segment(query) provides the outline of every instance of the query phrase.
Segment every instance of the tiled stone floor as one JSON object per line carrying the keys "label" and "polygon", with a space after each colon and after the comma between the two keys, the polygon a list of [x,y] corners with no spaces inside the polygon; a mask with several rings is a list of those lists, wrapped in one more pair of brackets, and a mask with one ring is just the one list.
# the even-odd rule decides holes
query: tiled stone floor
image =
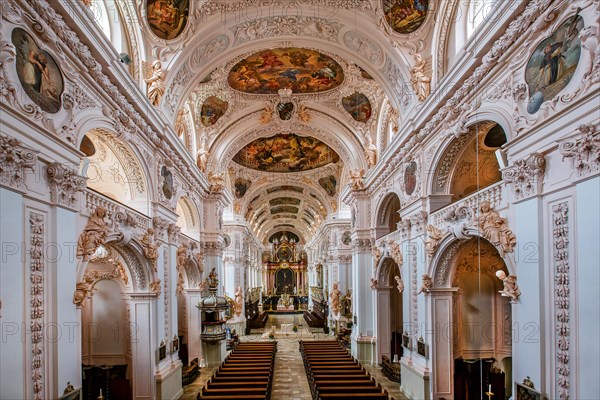
{"label": "tiled stone floor", "polygon": [[[277,339],[278,347],[275,364],[275,372],[272,391],[272,400],[310,400],[311,396],[307,378],[304,369],[301,355],[299,351],[298,340],[293,333],[287,338]],[[314,333],[314,340],[322,340],[333,339],[332,336],[326,335],[319,329],[309,328],[300,313],[295,315],[270,315],[265,329],[269,330],[272,325],[279,327],[282,323],[295,323],[299,325],[301,330],[309,330]],[[381,373],[381,369],[374,366],[364,365],[371,374],[389,393],[395,400],[406,400],[404,396],[400,394],[400,389],[398,384],[390,381]],[[215,371],[216,367],[204,369],[197,380],[184,388],[184,394],[181,400],[195,400],[197,393]],[[240,337],[240,341],[258,341],[262,340],[259,333]]]}

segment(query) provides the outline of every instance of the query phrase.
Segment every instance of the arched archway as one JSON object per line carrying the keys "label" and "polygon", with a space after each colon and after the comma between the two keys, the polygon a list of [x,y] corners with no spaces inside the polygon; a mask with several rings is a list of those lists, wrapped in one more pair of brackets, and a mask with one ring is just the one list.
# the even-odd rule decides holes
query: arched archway
{"label": "arched archway", "polygon": [[512,365],[512,309],[510,299],[499,294],[503,287],[502,282],[495,275],[496,271],[502,270],[508,275],[509,269],[495,247],[485,239],[477,237],[464,241],[453,240],[444,244],[432,261],[433,265],[434,287],[430,291],[433,329],[432,345],[433,377],[433,399],[453,397],[464,399],[479,399],[492,384],[492,391],[499,398],[505,398],[511,395]]}
{"label": "arched archway", "polygon": [[156,307],[156,298],[160,290],[160,281],[154,279],[144,258],[130,245],[121,246],[115,243],[109,243],[98,248],[93,256],[81,266],[84,270],[82,278],[74,294],[74,302],[81,309],[82,349],[82,358],[84,375],[83,390],[87,396],[94,396],[102,388],[105,394],[114,398],[137,399],[153,397],[155,388],[154,377],[157,361],[153,350],[155,337],[150,323]]}
{"label": "arched archway", "polygon": [[383,356],[387,356],[391,362],[396,354],[399,360],[402,355],[402,342],[401,338],[403,329],[403,305],[402,294],[396,286],[396,281],[395,277],[401,277],[401,268],[391,257],[386,257],[381,262],[379,267],[376,291],[377,300],[376,301],[377,312],[376,316],[377,336],[377,359],[380,363]]}
{"label": "arched archway", "polygon": [[389,193],[381,202],[377,211],[376,230],[376,238],[378,239],[398,229],[397,225],[400,221],[400,209],[401,207],[400,200],[397,194],[393,193]]}

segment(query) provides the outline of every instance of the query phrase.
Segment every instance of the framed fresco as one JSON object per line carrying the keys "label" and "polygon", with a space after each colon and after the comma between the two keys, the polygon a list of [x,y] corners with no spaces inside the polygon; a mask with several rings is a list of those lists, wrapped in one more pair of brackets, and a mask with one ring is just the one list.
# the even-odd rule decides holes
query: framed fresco
{"label": "framed fresco", "polygon": [[406,166],[404,173],[404,186],[405,192],[409,197],[413,193],[416,187],[417,181],[416,172],[417,174],[417,162],[413,161]]}
{"label": "framed fresco", "polygon": [[372,112],[372,107],[370,102],[368,98],[362,93],[356,92],[348,96],[342,98],[342,104],[344,108],[352,117],[352,118],[358,122],[366,123],[370,119]]}
{"label": "framed fresco", "polygon": [[201,121],[204,126],[208,127],[216,124],[219,119],[224,115],[228,108],[228,102],[221,99],[215,96],[211,96],[206,99],[202,105],[201,110]]}
{"label": "framed fresco", "polygon": [[270,194],[279,191],[291,191],[299,193],[303,193],[304,189],[300,187],[296,186],[286,185],[281,185],[283,186],[278,186],[270,188],[267,189],[267,193]]}
{"label": "framed fresco", "polygon": [[426,19],[429,6],[429,0],[382,0],[382,4],[385,20],[394,31],[400,34],[409,34],[419,29]]}
{"label": "framed fresco", "polygon": [[169,200],[173,197],[173,193],[174,187],[173,178],[172,174],[167,167],[163,166],[164,167],[161,167],[162,185],[162,191],[164,196]]}
{"label": "framed fresco", "polygon": [[327,145],[315,138],[307,136],[303,137],[291,133],[289,134],[279,134],[271,137],[258,139],[247,145],[234,156],[233,161],[247,168],[269,172],[297,172],[315,169],[339,161],[339,155]]}
{"label": "framed fresco", "polygon": [[327,194],[331,197],[335,196],[336,192],[337,181],[335,177],[333,175],[329,175],[327,176],[319,179],[319,185],[325,190]]}
{"label": "framed fresco", "polygon": [[243,197],[251,186],[252,182],[250,180],[242,178],[237,178],[234,183],[235,196],[239,199]]}
{"label": "framed fresco", "polygon": [[189,12],[189,0],[147,0],[147,21],[152,32],[161,39],[170,40],[177,38],[183,31],[187,24]]}
{"label": "framed fresco", "polygon": [[529,101],[526,109],[531,115],[539,110],[543,103],[553,98],[569,84],[575,72],[580,59],[581,51],[581,41],[578,34],[584,27],[584,22],[582,16],[576,15],[571,17],[561,24],[551,36],[545,39],[536,47],[527,64],[525,72],[525,79],[529,89]]}
{"label": "framed fresco", "polygon": [[332,58],[314,50],[298,48],[274,48],[255,53],[238,62],[231,70],[228,76],[228,83],[233,89],[250,94],[277,94],[280,89],[291,89],[293,93],[300,94],[322,92],[338,87],[344,81],[344,73],[342,67]]}
{"label": "framed fresco", "polygon": [[24,30],[16,27],[12,32],[11,38],[16,50],[16,70],[18,78],[25,92],[30,99],[44,111],[50,113],[57,113],[61,107],[61,98],[64,88],[64,84],[62,74],[53,57],[47,52],[39,48],[33,38]]}
{"label": "framed fresco", "polygon": [[271,214],[279,214],[284,213],[293,214],[297,214],[299,210],[298,208],[292,206],[286,205],[282,205],[280,206],[276,206],[271,208]]}
{"label": "framed fresco", "polygon": [[301,202],[301,200],[297,198],[285,197],[276,197],[278,198],[274,198],[269,201],[269,204],[271,207],[281,205],[292,205],[299,206]]}

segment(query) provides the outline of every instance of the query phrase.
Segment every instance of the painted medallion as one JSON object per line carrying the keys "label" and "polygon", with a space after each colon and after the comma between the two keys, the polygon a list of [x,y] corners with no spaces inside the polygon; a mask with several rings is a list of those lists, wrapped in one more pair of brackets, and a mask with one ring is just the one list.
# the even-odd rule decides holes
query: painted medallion
{"label": "painted medallion", "polygon": [[305,171],[321,167],[331,163],[336,163],[340,160],[338,154],[327,145],[315,138],[311,137],[302,137],[291,133],[289,134],[279,134],[271,137],[258,139],[252,142],[239,151],[233,159],[237,163],[248,168],[270,172],[296,172]]}
{"label": "painted medallion", "polygon": [[64,86],[62,75],[60,70],[53,57],[47,52],[39,48],[32,37],[25,31],[19,28],[15,28],[12,32],[12,41],[16,50],[16,69],[19,80],[27,96],[44,111],[50,113],[55,113],[59,111],[61,107],[61,96],[63,92]]}
{"label": "painted medallion", "polygon": [[189,0],[147,0],[147,21],[153,33],[161,39],[170,40],[177,38],[183,31],[188,21],[189,7]]}
{"label": "painted medallion", "polygon": [[353,119],[359,122],[366,123],[369,119],[371,115],[372,111],[371,104],[369,100],[363,93],[356,92],[351,95],[347,96],[342,99],[342,104],[345,110],[351,115]]}
{"label": "painted medallion", "polygon": [[574,74],[580,59],[581,51],[581,42],[578,34],[584,28],[584,22],[582,16],[576,15],[562,23],[554,33],[539,44],[528,61],[525,74],[525,79],[529,87],[529,102],[527,110],[530,114],[536,113],[544,102],[552,99],[567,86]]}
{"label": "painted medallion", "polygon": [[228,77],[228,83],[232,88],[246,93],[257,94],[277,94],[280,89],[289,88],[294,93],[313,93],[327,91],[340,85],[344,79],[344,74],[340,65],[330,57],[314,50],[297,48],[276,48],[258,52],[238,62],[231,70]]}
{"label": "painted medallion", "polygon": [[416,175],[417,169],[417,163],[413,160],[406,168],[404,174],[404,187],[406,195],[412,195],[416,187],[417,179]]}
{"label": "painted medallion", "polygon": [[215,96],[211,96],[206,99],[202,105],[201,112],[201,121],[204,126],[208,127],[213,125],[224,115],[228,108],[228,102],[222,100]]}
{"label": "painted medallion", "polygon": [[429,0],[382,0],[383,10],[386,21],[395,32],[402,34],[408,34],[414,32],[422,25],[426,18],[429,5]]}

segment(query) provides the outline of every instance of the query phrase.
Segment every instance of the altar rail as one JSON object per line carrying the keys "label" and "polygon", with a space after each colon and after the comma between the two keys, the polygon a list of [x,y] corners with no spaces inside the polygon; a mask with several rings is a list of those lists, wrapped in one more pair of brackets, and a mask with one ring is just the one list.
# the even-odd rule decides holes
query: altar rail
{"label": "altar rail", "polygon": [[445,225],[444,222],[444,218],[448,213],[457,209],[463,206],[467,206],[471,208],[476,212],[479,205],[483,201],[488,200],[492,208],[496,210],[500,210],[506,207],[506,198],[507,198],[505,182],[501,181],[472,194],[460,200],[450,204],[438,210],[430,215],[429,223],[439,228]]}
{"label": "altar rail", "polygon": [[151,226],[151,218],[131,208],[105,196],[89,188],[85,192],[85,214],[89,216],[93,213],[96,208],[100,206],[106,210],[106,215],[105,219],[108,223],[109,227],[113,227],[116,225],[117,221],[126,216],[131,216],[135,225],[135,230],[142,234]]}

